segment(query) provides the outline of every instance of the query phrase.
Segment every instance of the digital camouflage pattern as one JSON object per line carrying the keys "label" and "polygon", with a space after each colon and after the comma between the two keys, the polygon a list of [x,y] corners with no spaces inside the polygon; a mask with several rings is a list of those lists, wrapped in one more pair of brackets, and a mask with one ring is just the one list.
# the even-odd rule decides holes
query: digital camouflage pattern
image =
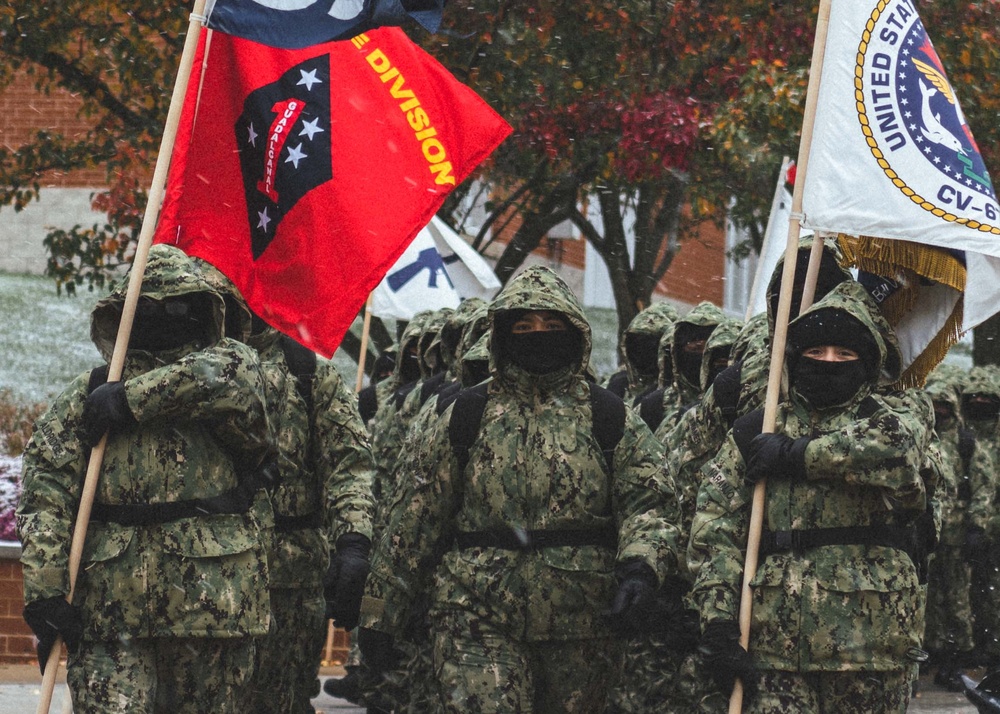
{"label": "digital camouflage pattern", "polygon": [[243,714],[246,710],[242,703],[245,685],[253,668],[253,644],[250,638],[191,639],[178,637],[141,640],[113,640],[89,643],[83,650],[69,655],[66,677],[75,711],[91,714],[147,714],[166,712],[181,714]]}
{"label": "digital camouflage pattern", "polygon": [[925,646],[932,652],[953,654],[972,651],[973,645],[973,617],[971,600],[972,568],[964,549],[969,528],[985,529],[992,513],[994,464],[988,452],[962,424],[960,408],[961,380],[965,374],[951,372],[943,364],[930,374],[925,390],[937,407],[950,409],[951,417],[945,419],[942,413],[936,417],[935,433],[942,458],[942,470],[936,493],[941,504],[942,526],[937,548],[930,558],[927,600]]}
{"label": "digital camouflage pattern", "polygon": [[[662,337],[659,346],[659,359],[661,367],[661,382],[666,379],[669,373],[671,381],[669,385],[664,385],[662,395],[663,417],[657,428],[657,432],[664,432],[676,425],[685,411],[696,404],[700,400],[702,392],[701,385],[686,378],[677,367],[682,346],[678,344],[676,338],[679,329],[683,331],[686,326],[713,327],[727,320],[723,312],[712,303],[702,302],[683,318],[674,323],[672,331]],[[671,371],[667,372],[667,363],[672,366]]]}
{"label": "digital camouflage pattern", "polygon": [[277,522],[268,554],[272,613],[275,621],[270,633],[258,643],[255,671],[248,690],[247,710],[263,712],[312,712],[310,701],[319,691],[317,676],[326,629],[323,577],[329,562],[331,546],[345,533],[357,533],[371,539],[375,505],[372,493],[374,466],[366,432],[357,410],[356,398],[347,388],[332,362],[318,357],[312,374],[297,375],[282,346],[287,338],[270,327],[248,339],[260,356],[267,385],[267,410],[277,436],[278,453],[276,482],[268,489]]}
{"label": "digital camouflage pattern", "polygon": [[[223,300],[200,276],[188,257],[175,248],[159,245],[151,248],[141,294],[156,299],[195,293],[207,295],[212,319],[207,348],[194,342],[169,353],[129,351],[124,366],[125,394],[137,423],[109,436],[95,500],[98,504],[146,504],[210,497],[229,491],[254,474],[273,451],[264,408],[264,381],[258,358],[251,348],[223,336]],[[222,638],[264,634],[268,627],[267,570],[261,526],[253,510],[245,514],[215,515],[146,526],[90,522],[74,601],[84,608],[85,642],[137,638],[170,637]],[[90,373],[77,377],[39,419],[24,455],[23,492],[17,513],[26,602],[68,593],[67,562],[71,532],[90,451],[82,440],[81,418]],[[110,359],[127,284],[126,280],[94,308],[91,335],[103,356]]]}
{"label": "digital camouflage pattern", "polygon": [[[609,638],[610,632],[601,614],[610,604],[615,587],[613,573],[616,563],[636,559],[646,561],[661,578],[676,565],[676,505],[671,482],[661,467],[662,452],[638,417],[629,412],[610,475],[591,428],[589,390],[583,377],[590,354],[590,328],[578,303],[564,283],[548,269],[533,267],[512,279],[490,307],[490,383],[487,407],[464,474],[458,474],[448,432],[451,406],[433,426],[393,497],[390,524],[375,550],[361,625],[399,635],[418,593],[431,591],[431,616],[437,642],[450,641],[453,652],[484,647],[493,639],[508,650],[538,642],[565,642],[570,649]],[[493,325],[512,309],[553,310],[564,314],[583,335],[583,355],[573,366],[544,376],[529,375],[502,358],[503,346]],[[528,530],[597,529],[611,525],[619,534],[617,552],[597,546],[565,546],[519,551],[487,547],[455,548],[455,533],[491,530],[522,533]],[[460,706],[453,701],[449,711],[475,710],[474,698]],[[436,671],[455,663],[440,652],[447,662],[435,661]]]}
{"label": "digital camouflage pattern", "polygon": [[657,302],[639,312],[631,321],[621,336],[620,353],[624,355],[624,361],[628,384],[623,400],[630,405],[640,396],[657,387],[658,373],[643,373],[637,367],[634,361],[634,355],[629,355],[629,339],[635,336],[647,336],[651,339],[658,340],[666,333],[670,332],[679,316],[676,308],[666,302]]}
{"label": "digital camouflage pattern", "polygon": [[[846,671],[910,671],[919,652],[922,623],[922,593],[914,564],[904,551],[882,546],[830,545],[799,552],[777,552],[763,557],[751,585],[754,591],[749,653],[758,669],[804,673]],[[909,526],[925,512],[927,493],[921,473],[931,435],[932,412],[929,398],[916,390],[899,401],[880,395],[870,383],[847,406],[811,412],[795,393],[778,407],[776,431],[793,438],[811,436],[805,455],[805,482],[772,477],[768,482],[763,526],[771,531],[877,525]],[[737,619],[752,489],[743,481],[744,461],[730,436],[717,457],[706,465],[688,551],[688,563],[696,578],[691,599],[700,612],[702,623]],[[898,349],[871,299],[860,285],[849,281],[839,285],[811,309],[838,308],[864,323],[879,347],[881,366],[898,362]]]}
{"label": "digital camouflage pattern", "polygon": [[[973,594],[970,598],[973,607],[974,621],[974,638],[978,650],[990,664],[1000,664],[1000,551],[997,547],[1000,542],[1000,515],[995,509],[986,527],[990,548],[985,558],[973,564]],[[964,423],[974,434],[979,444],[989,452],[994,464],[1000,464],[1000,425],[997,420],[1000,409],[1000,368],[995,365],[982,365],[971,368],[962,392],[962,410]],[[995,469],[992,475],[993,503],[1000,503],[1000,476]]]}

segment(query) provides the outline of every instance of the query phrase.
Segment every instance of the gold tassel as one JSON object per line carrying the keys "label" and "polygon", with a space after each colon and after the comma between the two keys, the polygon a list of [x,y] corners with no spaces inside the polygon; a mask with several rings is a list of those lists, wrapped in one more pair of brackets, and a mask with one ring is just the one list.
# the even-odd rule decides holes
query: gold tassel
{"label": "gold tassel", "polygon": [[[845,265],[893,279],[900,284],[900,288],[885,300],[880,307],[885,318],[895,327],[904,316],[916,306],[919,295],[921,278],[945,285],[964,294],[966,279],[966,268],[955,258],[942,250],[907,241],[860,237],[839,234],[837,239],[843,255]],[[939,332],[907,368],[893,387],[901,389],[923,386],[929,373],[942,361],[950,349],[961,337],[964,299],[960,299]]]}

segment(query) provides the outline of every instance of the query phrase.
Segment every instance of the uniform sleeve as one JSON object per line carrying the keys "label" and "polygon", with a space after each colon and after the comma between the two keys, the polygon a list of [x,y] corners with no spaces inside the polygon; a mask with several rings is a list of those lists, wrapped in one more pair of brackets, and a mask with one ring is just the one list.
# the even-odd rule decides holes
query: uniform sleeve
{"label": "uniform sleeve", "polygon": [[90,452],[77,436],[88,379],[84,376],[75,381],[37,420],[23,456],[22,489],[16,512],[17,533],[22,545],[22,564],[25,602],[67,594],[69,590],[68,563],[71,537]]}
{"label": "uniform sleeve", "polygon": [[674,483],[664,466],[663,449],[635,411],[627,408],[625,428],[614,455],[614,500],[619,526],[618,563],[639,558],[651,566],[661,582],[667,575],[677,574],[678,552],[682,546],[680,540],[680,512]]}
{"label": "uniform sleeve", "polygon": [[430,578],[440,556],[442,544],[453,534],[457,497],[455,486],[457,466],[451,450],[448,428],[453,404],[435,424],[425,440],[418,447],[419,451],[405,461],[387,502],[386,526],[375,547],[361,612],[361,626],[397,634],[406,622],[415,594],[424,591],[424,582]]}
{"label": "uniform sleeve", "polygon": [[933,416],[932,405],[924,393],[913,390],[892,401],[876,398],[879,408],[869,415],[863,416],[839,429],[810,440],[805,453],[806,475],[810,480],[843,478],[847,483],[886,488],[890,498],[904,507],[922,508],[925,490],[919,474],[932,432]]}
{"label": "uniform sleeve", "polygon": [[743,477],[744,465],[741,455],[730,435],[714,460],[707,463],[702,471],[703,480],[699,491],[687,554],[689,570],[695,581],[690,597],[691,603],[699,612],[703,624],[715,620],[733,620],[738,617],[752,492],[745,484]]}
{"label": "uniform sleeve", "polygon": [[256,467],[274,450],[265,407],[266,393],[264,376],[258,356],[252,348],[230,339],[225,339],[211,347],[191,353],[174,362],[138,375],[126,381],[125,389],[131,411],[140,424],[161,420],[170,420],[203,422],[218,440],[247,467]]}
{"label": "uniform sleeve", "polygon": [[374,474],[374,463],[368,438],[356,406],[356,398],[348,389],[330,362],[321,363],[314,391],[314,426],[317,442],[317,466],[325,491],[327,518],[327,531],[332,545],[344,533],[358,533],[371,539],[375,505],[372,493]]}

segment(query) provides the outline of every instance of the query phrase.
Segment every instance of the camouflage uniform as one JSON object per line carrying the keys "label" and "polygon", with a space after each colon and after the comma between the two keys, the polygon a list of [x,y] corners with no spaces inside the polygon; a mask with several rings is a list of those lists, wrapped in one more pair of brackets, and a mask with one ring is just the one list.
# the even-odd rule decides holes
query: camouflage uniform
{"label": "camouflage uniform", "polygon": [[[459,473],[448,430],[454,404],[435,423],[394,499],[390,526],[376,547],[361,626],[398,635],[418,593],[427,591],[420,578],[433,573],[431,616],[435,645],[434,661],[444,709],[449,712],[600,711],[618,665],[613,635],[602,615],[613,597],[615,563],[642,561],[663,578],[676,564],[676,506],[670,481],[660,467],[661,452],[638,417],[629,411],[610,474],[592,431],[589,390],[583,376],[590,351],[590,330],[580,307],[564,283],[549,270],[533,266],[510,281],[491,306],[490,368],[492,373],[484,415],[464,473]],[[575,365],[542,375],[530,375],[507,360],[495,324],[515,309],[552,310],[565,315],[583,337],[582,359]],[[557,533],[561,530],[594,534],[595,543],[519,549],[466,542],[481,532],[530,540],[535,532]],[[611,533],[618,550],[596,544],[597,533]]]}
{"label": "camouflage uniform", "polygon": [[[760,675],[760,694],[748,703],[749,712],[825,711],[854,712],[905,711],[914,660],[921,658],[922,594],[915,565],[906,551],[885,545],[891,535],[910,543],[912,525],[926,509],[926,487],[920,472],[931,433],[930,399],[909,395],[903,403],[877,394],[871,380],[844,406],[811,410],[794,389],[790,399],[779,404],[775,431],[791,438],[808,437],[801,479],[774,477],[768,480],[760,565],[751,583],[753,595],[749,654]],[[688,564],[696,578],[691,599],[700,612],[703,627],[737,619],[753,487],[744,482],[745,461],[731,435],[716,458],[706,466],[688,551]],[[852,282],[839,285],[804,315],[826,308],[840,309],[863,323],[879,351],[878,365],[898,364],[898,348],[863,287]],[[850,528],[836,544],[811,546],[808,537],[833,535],[826,528]],[[830,702],[819,698],[839,688],[853,694]],[[877,545],[855,544],[881,529]],[[897,369],[890,371],[890,381],[899,377]],[[787,549],[784,542],[805,544]]]}
{"label": "camouflage uniform", "polygon": [[[979,657],[991,666],[1000,665],[1000,555],[996,546],[1000,543],[1000,518],[994,515],[987,522],[987,535],[990,545],[987,556],[973,564],[973,594],[970,598],[974,616],[974,639]],[[1000,368],[994,365],[972,367],[962,391],[961,411],[964,424],[974,435],[979,445],[988,451],[995,466],[1000,463],[1000,422],[997,417],[1000,412]],[[994,503],[1000,502],[1000,477],[994,468],[991,477],[992,498]]]}
{"label": "camouflage uniform", "polygon": [[[669,580],[667,590],[657,593],[656,611],[658,616],[648,629],[627,642],[621,679],[609,696],[608,714],[640,714],[646,712],[698,712],[702,700],[715,694],[697,674],[694,658],[694,648],[697,643],[698,629],[696,612],[684,608],[682,597],[691,587],[686,575],[686,561],[683,553],[679,569],[682,577]],[[706,341],[701,363],[700,384],[702,392],[710,383],[714,362],[719,358],[727,359],[740,327],[739,321],[725,318],[714,328]],[[681,514],[681,539],[686,544],[690,529],[698,483],[683,484],[689,493],[683,493],[681,484],[675,478]],[[648,396],[652,400],[662,400],[661,393],[655,391]],[[702,711],[711,711],[712,704],[708,704]]]}
{"label": "camouflage uniform", "polygon": [[278,712],[313,714],[310,700],[319,694],[317,675],[327,628],[323,575],[330,561],[331,545],[347,532],[371,539],[374,503],[371,491],[374,467],[366,432],[357,411],[354,397],[330,361],[317,358],[313,371],[290,366],[303,358],[310,364],[312,354],[269,327],[249,340],[261,358],[268,388],[267,407],[277,431],[279,452],[277,476],[270,493],[275,514],[275,533],[269,554],[271,612],[276,624],[258,646],[256,669],[248,689],[247,710],[267,714]]}
{"label": "camouflage uniform", "polygon": [[[700,381],[702,358],[698,355],[698,377],[693,380],[686,376],[680,365],[685,358],[683,351],[685,341],[684,335],[693,329],[710,330],[728,320],[718,307],[708,302],[702,302],[683,318],[674,324],[672,334],[662,337],[660,347],[661,355],[669,351],[673,378],[671,390],[664,388],[661,393],[663,417],[656,430],[668,429],[675,425],[686,410],[696,404],[700,399],[703,391]],[[665,364],[665,357],[661,357],[661,364]],[[706,340],[711,334],[705,334]]]}
{"label": "camouflage uniform", "polygon": [[960,665],[968,663],[973,646],[972,613],[970,598],[972,556],[967,543],[971,532],[979,532],[984,537],[992,503],[992,484],[993,462],[988,453],[961,424],[959,407],[960,399],[958,381],[939,367],[928,380],[926,391],[939,411],[935,428],[944,467],[937,494],[941,502],[943,524],[937,548],[930,559],[926,621],[926,647],[936,658],[941,667],[939,680],[952,676],[954,687],[959,683],[954,673]]}
{"label": "camouflage uniform", "polygon": [[[253,637],[265,634],[269,625],[268,577],[262,526],[252,505],[257,467],[273,455],[264,406],[264,379],[257,355],[247,346],[223,336],[224,301],[201,276],[188,257],[174,247],[152,246],[142,285],[142,296],[157,301],[170,297],[200,296],[212,316],[205,340],[157,352],[129,349],[123,375],[126,399],[135,421],[109,434],[74,599],[82,607],[84,630],[82,645],[70,655],[67,674],[76,712],[239,712],[237,696],[252,668]],[[68,593],[68,545],[90,451],[82,440],[82,412],[92,375],[79,376],[39,419],[24,456],[23,492],[17,514],[27,603]],[[124,280],[93,312],[91,335],[103,357],[110,359],[127,284]],[[229,506],[205,515],[208,499],[217,497]],[[171,518],[169,508],[181,510],[183,517]]]}
{"label": "camouflage uniform", "polygon": [[[625,370],[628,378],[626,390],[622,400],[631,405],[644,395],[657,387],[658,371],[654,367],[643,371],[638,352],[644,348],[650,350],[654,359],[659,342],[663,335],[671,331],[678,317],[677,311],[670,303],[660,302],[651,305],[637,314],[629,324],[622,336],[620,350],[625,359]],[[642,345],[642,341],[647,341],[649,345]]]}

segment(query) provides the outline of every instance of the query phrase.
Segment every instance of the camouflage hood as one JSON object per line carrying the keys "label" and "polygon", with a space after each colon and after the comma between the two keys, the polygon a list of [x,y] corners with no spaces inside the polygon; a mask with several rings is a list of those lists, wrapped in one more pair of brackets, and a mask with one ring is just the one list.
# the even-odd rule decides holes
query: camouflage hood
{"label": "camouflage hood", "polygon": [[629,354],[629,347],[630,337],[639,336],[648,336],[658,341],[664,335],[671,332],[674,324],[679,316],[677,310],[670,303],[660,302],[651,305],[637,314],[632,320],[622,335],[619,349],[624,358],[629,383],[633,385],[641,381],[642,377],[636,370],[635,366]]}
{"label": "camouflage hood", "polygon": [[962,389],[961,399],[963,415],[972,422],[982,419],[994,419],[993,414],[996,409],[984,411],[976,408],[976,402],[991,402],[995,404],[1000,404],[1000,370],[995,365],[973,366]]}
{"label": "camouflage hood", "polygon": [[439,338],[441,347],[441,352],[444,359],[446,368],[458,371],[459,367],[455,360],[460,360],[460,354],[462,339],[466,325],[470,318],[481,309],[485,311],[486,303],[481,298],[474,297],[463,300],[456,309],[450,313],[441,329]]}
{"label": "camouflage hood", "polygon": [[573,367],[573,374],[583,377],[589,364],[592,345],[591,329],[581,305],[566,283],[552,270],[543,266],[532,266],[510,280],[492,302],[489,309],[490,341],[490,371],[495,376],[501,373],[504,363],[502,340],[506,331],[497,329],[498,319],[502,322],[512,310],[541,310],[557,312],[566,316],[570,323],[580,331],[582,338],[582,353],[580,362]]}
{"label": "camouflage hood", "polygon": [[482,363],[489,364],[489,332],[481,335],[474,344],[463,350],[461,377],[461,383],[464,388],[473,386],[477,383],[475,376],[477,373],[477,366]]}
{"label": "camouflage hood", "polygon": [[[209,344],[217,342],[223,337],[225,307],[223,298],[204,277],[203,273],[184,252],[174,246],[155,244],[150,249],[139,296],[156,300],[198,294],[204,294],[203,309],[208,312],[202,321],[208,331],[206,338]],[[111,361],[131,271],[116,285],[109,296],[99,301],[93,309],[91,321],[91,339],[105,360]]]}
{"label": "camouflage hood", "polygon": [[454,312],[451,308],[442,308],[431,313],[424,324],[424,327],[418,339],[421,379],[426,379],[446,368],[445,360],[442,349],[441,336],[442,330]]}
{"label": "camouflage hood", "polygon": [[942,403],[948,405],[951,409],[952,414],[960,424],[961,416],[960,406],[961,398],[961,379],[964,375],[949,365],[939,365],[929,374],[924,390],[935,404]]}
{"label": "camouflage hood", "polygon": [[[882,315],[874,301],[860,283],[852,280],[838,284],[823,298],[790,323],[789,332],[791,336],[797,323],[808,315],[824,309],[837,309],[845,312],[860,322],[868,331],[878,350],[878,361],[876,373],[882,375],[877,379],[878,384],[890,384],[898,380],[901,373],[901,355],[894,331]],[[790,342],[787,349],[794,349]]]}
{"label": "camouflage hood", "polygon": [[[673,370],[673,384],[675,388],[685,402],[701,392],[699,384],[692,383],[682,375],[678,366],[681,362],[681,355],[684,333],[689,331],[693,328],[712,328],[728,319],[719,307],[707,301],[699,304],[682,318],[676,321],[671,332],[669,348]],[[661,351],[668,348],[661,339]]]}
{"label": "camouflage hood", "polygon": [[406,325],[400,337],[394,372],[390,378],[395,386],[403,386],[402,368],[403,360],[407,359],[407,354],[411,346],[417,345],[421,334],[428,319],[433,315],[432,311],[423,311],[416,314]]}
{"label": "camouflage hood", "polygon": [[[837,284],[847,281],[853,281],[853,277],[849,271],[841,267],[842,254],[835,240],[824,240],[822,261],[814,299],[816,303]],[[766,293],[769,336],[773,336],[776,317],[774,313],[778,304],[785,257],[783,252],[771,276]],[[813,235],[799,239],[799,249],[796,261],[796,276],[803,278],[808,265],[810,252],[814,241]],[[790,321],[798,316],[795,307],[797,303],[793,302]]]}
{"label": "camouflage hood", "polygon": [[252,322],[252,315],[242,295],[233,283],[222,272],[206,261],[197,257],[192,257],[193,264],[200,269],[204,278],[223,298],[225,306],[225,335],[237,340],[246,343],[251,332]]}
{"label": "camouflage hood", "polygon": [[731,360],[733,348],[743,326],[742,322],[733,318],[726,318],[716,326],[706,342],[701,364],[700,379],[702,394],[706,391],[710,384],[709,379],[712,372],[713,355],[721,351],[727,351]]}

